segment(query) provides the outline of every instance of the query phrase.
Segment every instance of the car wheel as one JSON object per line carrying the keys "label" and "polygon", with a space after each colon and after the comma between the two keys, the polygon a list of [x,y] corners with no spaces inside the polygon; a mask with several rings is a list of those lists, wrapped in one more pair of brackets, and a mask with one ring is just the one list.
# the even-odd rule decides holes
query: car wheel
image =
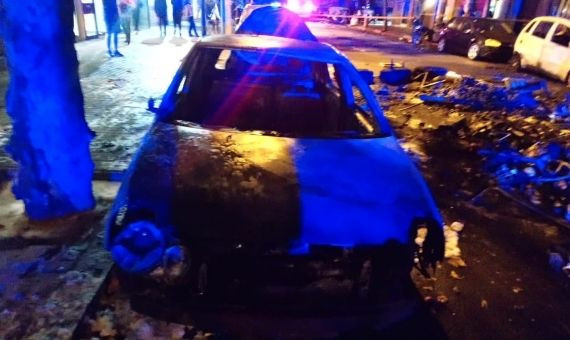
{"label": "car wheel", "polygon": [[480,46],[476,43],[475,43],[470,46],[468,51],[467,56],[470,60],[474,60],[478,59],[480,52]]}
{"label": "car wheel", "polygon": [[368,299],[373,302],[380,303],[389,303],[408,298],[413,295],[414,287],[410,274],[413,264],[410,250],[406,247],[401,245],[395,244],[389,244],[377,250],[370,260],[368,269],[369,273],[367,295]]}
{"label": "car wheel", "polygon": [[438,40],[437,50],[442,53],[447,51],[446,40],[444,38],[440,38],[439,42]]}
{"label": "car wheel", "polygon": [[520,55],[515,53],[511,58],[509,63],[514,70],[518,72],[518,71],[522,71],[522,64]]}

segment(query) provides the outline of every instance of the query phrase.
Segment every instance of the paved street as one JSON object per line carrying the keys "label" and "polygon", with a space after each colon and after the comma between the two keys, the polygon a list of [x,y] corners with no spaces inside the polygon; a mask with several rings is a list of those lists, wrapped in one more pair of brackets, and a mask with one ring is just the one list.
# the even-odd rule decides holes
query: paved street
{"label": "paved street", "polygon": [[[411,318],[386,331],[382,336],[391,338],[512,339],[560,339],[570,337],[570,319],[569,280],[553,272],[548,265],[547,249],[554,244],[570,240],[568,231],[540,218],[506,201],[496,205],[494,209],[472,205],[470,200],[475,193],[466,194],[460,191],[456,181],[468,177],[461,154],[448,154],[436,151],[454,147],[454,140],[421,130],[405,127],[396,131],[400,137],[418,136],[426,145],[431,161],[421,166],[435,195],[447,222],[460,221],[466,225],[459,242],[467,267],[455,267],[447,263],[439,267],[434,279],[426,280],[414,274],[418,298],[428,300],[427,306]],[[148,97],[161,95],[192,42],[187,39],[174,39],[170,37],[163,41],[156,39],[154,30],[134,37],[131,46],[122,46],[123,58],[107,58],[103,40],[88,41],[77,44],[87,119],[97,136],[92,145],[93,157],[99,174],[119,172],[126,167],[153,118],[145,109]],[[424,66],[443,66],[454,71],[478,77],[512,73],[506,65],[484,62],[473,62],[462,56],[442,55],[428,48],[421,50],[407,44],[337,26],[311,22],[310,28],[322,40],[332,44],[343,52],[360,68],[372,69],[376,74],[388,61],[403,62],[409,67]],[[0,146],[5,144],[10,131],[3,99],[0,103]],[[11,165],[4,152],[0,150],[0,168]],[[550,86],[558,91],[565,91],[561,84],[550,81]],[[0,93],[4,93],[5,73],[0,79]],[[445,302],[433,303],[438,298]]]}

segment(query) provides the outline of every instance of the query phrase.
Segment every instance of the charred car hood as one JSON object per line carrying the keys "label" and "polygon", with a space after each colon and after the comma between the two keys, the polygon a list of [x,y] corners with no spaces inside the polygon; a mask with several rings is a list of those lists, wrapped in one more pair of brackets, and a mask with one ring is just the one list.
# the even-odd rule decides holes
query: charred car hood
{"label": "charred car hood", "polygon": [[431,218],[441,224],[441,219],[425,183],[415,167],[393,137],[362,139],[298,139],[239,132],[216,131],[161,123],[156,123],[147,135],[126,176],[111,214],[108,243],[127,224],[137,220],[151,220],[158,226],[185,240],[222,240],[246,242],[299,242],[306,244],[347,246],[380,244],[393,239],[407,244],[410,240],[409,229],[414,218]]}

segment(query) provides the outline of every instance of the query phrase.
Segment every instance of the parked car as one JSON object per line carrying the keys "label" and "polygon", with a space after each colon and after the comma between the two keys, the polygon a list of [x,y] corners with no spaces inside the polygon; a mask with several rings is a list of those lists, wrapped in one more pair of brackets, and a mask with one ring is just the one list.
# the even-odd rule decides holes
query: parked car
{"label": "parked car", "polygon": [[473,60],[483,58],[502,60],[507,61],[512,55],[514,42],[516,37],[512,29],[507,23],[492,19],[465,17],[455,17],[447,24],[445,29],[440,34],[438,45],[438,51],[465,54],[469,59]]}
{"label": "parked car", "polygon": [[532,69],[540,71],[565,82],[570,86],[570,20],[558,17],[538,17],[528,23],[519,35],[516,41],[512,63],[516,69]]}
{"label": "parked car", "polygon": [[[371,90],[348,59],[327,44],[278,37],[238,35],[204,37],[191,49],[157,108],[149,100],[149,109],[156,113],[156,119],[129,167],[107,220],[105,242],[119,268],[139,279],[150,278],[159,282],[184,284],[195,299],[257,295],[248,302],[258,302],[265,298],[284,298],[285,292],[296,287],[305,293],[303,300],[283,299],[279,304],[314,302],[330,286],[338,285],[351,296],[373,301],[378,294],[392,294],[408,280],[415,256],[424,267],[441,259],[443,254],[442,218],[421,175],[398,142]],[[418,228],[427,228],[427,236],[421,250],[414,241]],[[347,289],[346,279],[353,280]],[[324,286],[312,283],[326,281]]]}

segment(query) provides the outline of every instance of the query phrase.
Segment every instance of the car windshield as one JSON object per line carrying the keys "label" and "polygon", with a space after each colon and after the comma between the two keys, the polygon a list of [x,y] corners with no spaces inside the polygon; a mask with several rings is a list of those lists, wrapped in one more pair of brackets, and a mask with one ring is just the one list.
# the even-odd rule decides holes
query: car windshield
{"label": "car windshield", "polygon": [[361,91],[341,65],[293,58],[261,50],[242,50],[199,47],[189,57],[184,67],[185,77],[181,82],[175,99],[174,112],[168,117],[169,121],[179,124],[194,124],[215,129],[234,129],[244,131],[255,131],[268,134],[298,137],[349,137],[356,138],[380,136],[379,124]]}
{"label": "car windshield", "polygon": [[506,35],[505,34],[509,35],[514,33],[512,29],[507,23],[503,22],[487,20],[478,20],[476,23],[476,27],[478,28],[481,33],[490,32]]}

